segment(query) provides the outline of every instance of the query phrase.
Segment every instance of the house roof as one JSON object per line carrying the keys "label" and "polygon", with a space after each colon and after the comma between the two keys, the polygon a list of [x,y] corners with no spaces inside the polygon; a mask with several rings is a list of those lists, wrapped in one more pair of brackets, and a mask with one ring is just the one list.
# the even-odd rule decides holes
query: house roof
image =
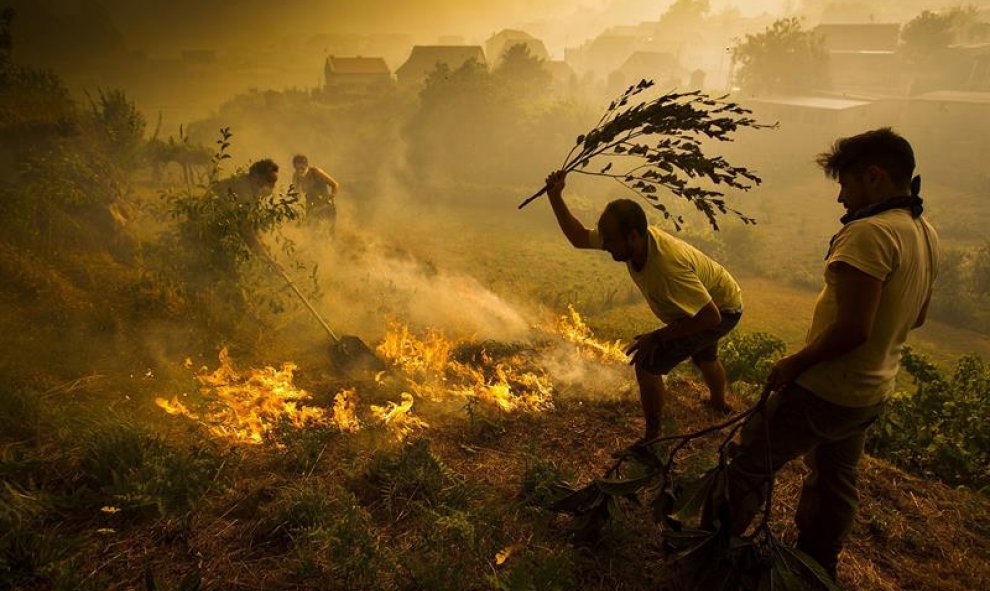
{"label": "house roof", "polygon": [[500,61],[503,54],[510,47],[519,44],[525,45],[532,56],[544,60],[549,59],[549,54],[543,41],[521,30],[505,29],[490,37],[485,43],[485,48],[489,61],[494,64]]}
{"label": "house roof", "polygon": [[391,73],[383,58],[351,57],[347,57],[329,56],[326,61],[325,68],[327,74],[344,75],[368,75],[372,74],[383,75],[390,75]]}
{"label": "house roof", "polygon": [[444,64],[453,69],[458,68],[472,59],[482,65],[486,65],[485,54],[480,46],[460,45],[446,45],[428,46],[418,45],[413,47],[412,52],[406,62],[395,71],[397,75],[404,78],[417,78],[424,77],[436,68],[438,64]]}
{"label": "house roof", "polygon": [[534,37],[525,31],[514,29],[504,29],[494,34],[485,43],[501,39],[510,40],[535,39]]}
{"label": "house roof", "polygon": [[977,104],[983,104],[990,105],[990,92],[967,91],[945,90],[941,90],[922,94],[913,97],[915,100],[937,102],[947,102]]}
{"label": "house roof", "polygon": [[625,72],[633,72],[637,74],[647,74],[651,72],[667,72],[680,69],[680,65],[676,56],[670,53],[651,51],[636,51],[631,54],[622,65],[619,69]]}
{"label": "house roof", "polygon": [[829,97],[804,95],[772,95],[762,97],[747,99],[747,103],[790,106],[811,109],[835,111],[846,110],[871,105],[871,101]]}

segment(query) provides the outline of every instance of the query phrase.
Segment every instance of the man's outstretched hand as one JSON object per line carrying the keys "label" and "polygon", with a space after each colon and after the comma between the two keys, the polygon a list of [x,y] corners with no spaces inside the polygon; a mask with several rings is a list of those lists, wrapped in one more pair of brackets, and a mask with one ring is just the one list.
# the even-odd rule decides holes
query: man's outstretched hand
{"label": "man's outstretched hand", "polygon": [[631,365],[638,366],[642,364],[651,364],[657,351],[659,350],[660,342],[655,332],[651,332],[635,336],[634,341],[626,350],[626,354],[632,357],[629,363]]}
{"label": "man's outstretched hand", "polygon": [[561,196],[566,184],[567,171],[559,170],[549,174],[544,182],[549,196],[557,197]]}

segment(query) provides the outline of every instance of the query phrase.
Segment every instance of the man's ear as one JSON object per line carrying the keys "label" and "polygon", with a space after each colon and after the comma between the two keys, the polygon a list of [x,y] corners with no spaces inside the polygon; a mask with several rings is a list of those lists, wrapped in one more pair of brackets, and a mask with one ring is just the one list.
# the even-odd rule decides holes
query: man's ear
{"label": "man's ear", "polygon": [[886,171],[879,166],[870,164],[864,169],[863,178],[865,182],[869,185],[875,186],[884,180],[888,175]]}

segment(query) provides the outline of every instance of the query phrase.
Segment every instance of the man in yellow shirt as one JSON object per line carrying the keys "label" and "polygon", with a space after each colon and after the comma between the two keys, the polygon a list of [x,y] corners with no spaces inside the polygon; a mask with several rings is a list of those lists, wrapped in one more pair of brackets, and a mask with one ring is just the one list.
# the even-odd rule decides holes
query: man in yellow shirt
{"label": "man in yellow shirt", "polygon": [[606,250],[617,261],[626,263],[630,275],[646,299],[652,311],[666,325],[657,330],[637,337],[629,350],[636,373],[645,420],[644,441],[658,437],[665,390],[662,377],[689,357],[700,370],[711,393],[710,404],[721,413],[731,411],[725,401],[726,375],[717,355],[719,339],[729,333],[740,321],[742,310],[741,290],[729,273],[720,265],[694,247],[648,224],[645,213],[638,203],[624,198],[610,202],[601,215],[596,229],[590,230],[572,215],[563,199],[566,173],[560,170],[549,175],[546,182],[548,197],[559,225],[571,244],[577,248]]}
{"label": "man in yellow shirt", "polygon": [[832,240],[826,258],[825,285],[817,301],[805,347],[782,360],[772,369],[767,386],[772,392],[764,415],[757,415],[742,431],[740,445],[728,468],[728,517],[717,508],[712,513],[739,535],[745,531],[763,501],[766,480],[788,462],[803,455],[811,471],[806,477],[797,510],[798,548],[813,557],[834,578],[838,556],[858,509],[857,466],[864,449],[867,428],[876,420],[895,385],[903,345],[909,331],[924,324],[938,265],[938,239],[934,230],[921,215],[920,178],[912,176],[916,162],[909,142],[886,127],[837,141],[831,150],[818,158],[823,171],[840,184],[838,200],[846,209],[843,226]]}

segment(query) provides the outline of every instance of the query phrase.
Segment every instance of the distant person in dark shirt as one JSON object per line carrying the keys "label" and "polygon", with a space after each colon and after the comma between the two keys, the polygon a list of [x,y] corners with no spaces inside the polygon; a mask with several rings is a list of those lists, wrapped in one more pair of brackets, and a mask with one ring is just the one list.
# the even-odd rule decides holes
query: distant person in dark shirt
{"label": "distant person in dark shirt", "polygon": [[292,163],[294,170],[292,184],[305,200],[307,219],[319,227],[324,228],[330,236],[334,235],[337,214],[335,200],[340,188],[340,184],[322,169],[309,165],[308,157],[300,154],[293,157]]}

